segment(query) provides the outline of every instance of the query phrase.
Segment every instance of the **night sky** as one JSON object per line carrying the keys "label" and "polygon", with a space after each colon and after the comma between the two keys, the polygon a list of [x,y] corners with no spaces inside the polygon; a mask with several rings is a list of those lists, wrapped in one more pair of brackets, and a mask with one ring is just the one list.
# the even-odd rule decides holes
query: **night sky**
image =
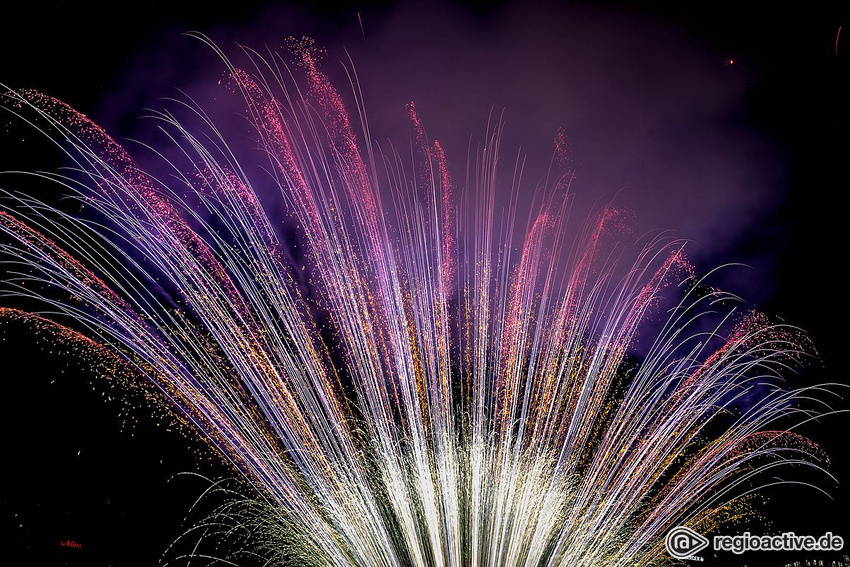
{"label": "night sky", "polygon": [[[730,262],[749,266],[727,269],[713,282],[743,297],[752,306],[807,330],[822,359],[793,378],[794,383],[850,382],[843,366],[847,313],[840,270],[846,255],[846,212],[850,36],[837,38],[840,26],[849,24],[850,4],[806,2],[788,8],[750,9],[741,2],[685,3],[597,3],[477,2],[456,4],[397,2],[328,3],[262,3],[243,1],[222,7],[146,1],[102,10],[61,2],[20,2],[0,14],[0,83],[13,88],[31,87],[60,98],[102,125],[118,139],[144,138],[151,126],[138,118],[181,89],[203,101],[213,101],[222,67],[212,51],[181,32],[203,31],[227,51],[236,43],[279,49],[285,37],[310,35],[328,49],[325,66],[338,85],[345,78],[336,62],[350,54],[360,77],[372,126],[380,139],[408,143],[403,104],[413,99],[429,133],[444,142],[453,171],[463,172],[470,137],[482,136],[490,112],[505,114],[504,158],[511,165],[519,147],[527,157],[526,178],[531,189],[546,176],[556,129],[563,126],[575,151],[577,218],[609,200],[632,209],[642,231],[666,230],[694,242],[688,248],[699,273]],[[127,403],[104,398],[121,394],[95,378],[81,362],[56,350],[20,325],[0,329],[0,430],[3,434],[0,494],[0,557],[12,557],[14,564],[143,566],[157,563],[168,545],[185,529],[184,516],[205,485],[201,480],[176,474],[191,471],[214,478],[231,472],[195,438],[178,433],[144,407],[127,410]],[[831,471],[839,480],[799,478],[816,481],[830,496],[800,486],[767,492],[766,515],[775,523],[764,532],[837,533],[850,542],[850,451],[847,446],[848,417],[832,416],[805,430],[832,457]],[[20,144],[15,136],[1,135],[0,169],[53,169],[62,162],[44,146]],[[726,556],[707,563],[727,565],[780,565],[801,555],[751,554],[742,559]]]}

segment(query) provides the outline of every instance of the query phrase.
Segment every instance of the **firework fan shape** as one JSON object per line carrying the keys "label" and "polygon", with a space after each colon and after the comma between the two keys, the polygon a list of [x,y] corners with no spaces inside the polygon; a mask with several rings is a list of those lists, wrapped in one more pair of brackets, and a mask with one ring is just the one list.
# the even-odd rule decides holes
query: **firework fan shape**
{"label": "firework fan shape", "polygon": [[[66,336],[97,342],[154,387],[257,490],[257,503],[229,507],[243,527],[267,534],[266,551],[277,561],[338,567],[451,566],[629,566],[666,564],[663,535],[676,524],[707,531],[743,513],[742,497],[758,486],[764,472],[787,463],[805,463],[820,470],[826,462],[813,444],[787,429],[815,415],[797,403],[810,392],[786,389],[780,379],[810,351],[798,331],[757,314],[737,316],[727,296],[696,279],[679,243],[654,239],[626,261],[627,216],[611,207],[599,212],[572,243],[565,228],[572,175],[563,135],[555,140],[562,174],[546,191],[519,247],[512,212],[502,224],[497,217],[496,175],[501,125],[490,129],[463,185],[455,185],[439,142],[429,140],[412,104],[408,109],[414,149],[410,160],[380,152],[372,140],[352,68],[354,115],[317,63],[316,50],[306,41],[293,46],[297,64],[245,50],[254,68],[228,67],[223,85],[240,97],[265,166],[258,182],[202,109],[189,101],[181,104],[203,128],[191,130],[169,112],[156,115],[183,161],[162,177],[146,172],[99,127],[63,103],[34,91],[7,91],[2,108],[48,135],[75,163],[71,173],[53,176],[88,212],[79,216],[5,189],[0,218],[7,295],[40,302]],[[273,185],[298,237],[286,243],[256,184]],[[662,318],[642,344],[639,365],[631,354],[642,322]],[[3,308],[3,316],[47,324],[41,316]]]}

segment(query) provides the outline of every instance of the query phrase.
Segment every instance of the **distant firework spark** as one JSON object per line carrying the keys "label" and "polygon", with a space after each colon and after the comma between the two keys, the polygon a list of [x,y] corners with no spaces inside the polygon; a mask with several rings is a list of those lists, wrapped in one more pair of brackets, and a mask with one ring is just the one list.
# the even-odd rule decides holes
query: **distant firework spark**
{"label": "distant firework spark", "polygon": [[[563,135],[555,140],[562,175],[546,190],[520,242],[515,201],[501,221],[496,187],[501,125],[491,128],[471,162],[466,184],[452,177],[439,141],[430,141],[412,103],[408,108],[414,149],[409,155],[379,152],[371,137],[355,79],[353,116],[318,63],[310,41],[294,42],[295,65],[245,52],[254,67],[236,68],[227,61],[225,86],[240,99],[252,131],[251,148],[237,147],[191,99],[180,105],[198,129],[164,111],[156,116],[173,145],[160,151],[170,171],[158,177],[144,170],[101,128],[57,99],[29,90],[3,94],[3,110],[43,131],[73,159],[73,172],[50,176],[85,209],[85,216],[47,205],[28,195],[4,189],[0,225],[7,291],[19,301],[38,301],[56,322],[6,307],[1,316],[56,330],[56,340],[77,340],[142,376],[256,488],[258,504],[233,505],[228,512],[266,538],[264,552],[282,562],[335,566],[642,566],[668,563],[662,537],[674,525],[688,525],[704,533],[748,514],[747,494],[760,484],[764,472],[792,462],[825,467],[825,459],[812,443],[786,429],[815,415],[797,402],[817,393],[783,388],[781,377],[811,351],[799,331],[756,314],[737,315],[733,298],[696,279],[680,243],[660,239],[635,247],[624,212],[606,207],[572,241],[565,228],[572,175]],[[240,157],[256,146],[265,166],[251,169]],[[265,197],[271,184],[279,202]]]}

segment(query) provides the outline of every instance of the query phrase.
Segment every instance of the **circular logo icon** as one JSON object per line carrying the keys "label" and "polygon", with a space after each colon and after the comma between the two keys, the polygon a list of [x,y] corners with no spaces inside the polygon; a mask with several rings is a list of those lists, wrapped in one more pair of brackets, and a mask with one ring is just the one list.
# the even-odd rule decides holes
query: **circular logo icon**
{"label": "circular logo icon", "polygon": [[679,526],[670,530],[665,537],[665,546],[668,552],[673,558],[680,559],[687,559],[707,547],[710,543],[708,539],[688,527]]}

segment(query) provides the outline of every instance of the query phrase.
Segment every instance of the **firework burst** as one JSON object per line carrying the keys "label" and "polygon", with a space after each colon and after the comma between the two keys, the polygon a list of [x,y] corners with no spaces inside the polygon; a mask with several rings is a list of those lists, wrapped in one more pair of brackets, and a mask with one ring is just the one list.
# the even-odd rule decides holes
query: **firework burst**
{"label": "firework burst", "polygon": [[[235,500],[219,511],[267,535],[269,556],[329,566],[631,566],[664,564],[663,535],[676,524],[708,530],[744,512],[740,499],[758,485],[760,474],[781,464],[804,463],[820,469],[824,461],[814,445],[786,429],[815,415],[797,403],[807,392],[783,388],[781,377],[809,351],[800,332],[756,314],[736,315],[730,297],[695,277],[680,243],[657,239],[631,251],[626,214],[606,207],[572,241],[566,228],[571,175],[563,134],[555,140],[563,174],[546,191],[521,240],[514,206],[500,219],[496,186],[501,126],[490,128],[463,184],[453,182],[440,142],[429,140],[413,105],[408,106],[414,149],[410,159],[379,151],[372,138],[352,68],[354,115],[320,67],[310,42],[293,42],[296,64],[246,51],[253,68],[228,66],[223,84],[244,101],[245,114],[264,165],[261,176],[245,166],[213,120],[190,100],[179,104],[199,129],[165,111],[155,116],[172,144],[165,176],[145,171],[98,126],[63,103],[34,91],[7,91],[2,108],[47,134],[75,164],[68,174],[50,176],[88,211],[78,215],[6,189],[0,217],[7,293],[42,304],[68,335],[81,332],[150,384],[256,488],[259,500]],[[287,211],[282,219],[270,214],[269,186]],[[1,314],[45,324],[41,318],[5,308]],[[650,332],[642,331],[641,355],[634,356],[638,330],[651,318]]]}

